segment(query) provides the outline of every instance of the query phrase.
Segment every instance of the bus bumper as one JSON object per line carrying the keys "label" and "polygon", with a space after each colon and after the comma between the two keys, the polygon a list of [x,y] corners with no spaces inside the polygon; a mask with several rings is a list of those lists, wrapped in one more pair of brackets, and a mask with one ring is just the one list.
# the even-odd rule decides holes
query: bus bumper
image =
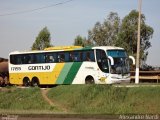
{"label": "bus bumper", "polygon": [[130,83],[130,79],[112,79],[111,81],[111,85],[113,83]]}
{"label": "bus bumper", "polygon": [[119,76],[121,75],[115,76],[114,75],[109,77],[109,81],[107,81],[111,84],[118,83],[130,83],[130,79],[131,81],[130,76],[131,75],[123,76]]}

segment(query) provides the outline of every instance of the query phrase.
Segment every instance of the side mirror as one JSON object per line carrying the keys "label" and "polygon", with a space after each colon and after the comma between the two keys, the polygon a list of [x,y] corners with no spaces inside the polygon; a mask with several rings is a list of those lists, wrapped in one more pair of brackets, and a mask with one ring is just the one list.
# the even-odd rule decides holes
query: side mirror
{"label": "side mirror", "polygon": [[109,56],[107,57],[110,59],[111,63],[111,65],[114,65],[114,61],[113,57]]}
{"label": "side mirror", "polygon": [[130,56],[128,57],[132,60],[133,64],[134,66],[135,64],[135,58],[132,56]]}

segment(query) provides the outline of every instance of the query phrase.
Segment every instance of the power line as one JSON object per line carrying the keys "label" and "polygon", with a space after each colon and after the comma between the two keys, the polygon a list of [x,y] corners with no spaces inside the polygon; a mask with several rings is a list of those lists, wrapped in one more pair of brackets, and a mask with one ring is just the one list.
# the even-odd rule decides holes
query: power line
{"label": "power line", "polygon": [[0,17],[13,15],[27,13],[32,12],[40,10],[45,9],[52,7],[58,6],[61,5],[68,3],[72,1],[75,1],[73,0],[66,0],[68,1],[61,2],[54,4],[41,7],[33,9],[21,11],[9,13],[4,14],[0,14]]}

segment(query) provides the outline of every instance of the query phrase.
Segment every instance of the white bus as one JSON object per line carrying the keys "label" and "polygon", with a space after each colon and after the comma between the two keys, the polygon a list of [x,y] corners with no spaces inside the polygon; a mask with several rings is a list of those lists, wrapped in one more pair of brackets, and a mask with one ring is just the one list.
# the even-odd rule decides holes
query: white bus
{"label": "white bus", "polygon": [[[19,51],[10,53],[9,58],[9,71],[10,83],[13,84],[28,86],[30,85],[34,86],[41,85],[45,85],[68,84],[108,84],[126,82],[130,82],[129,58],[126,52],[123,48],[110,46],[87,47],[75,46],[63,46],[61,47],[53,47],[40,51],[18,52]],[[130,57],[133,61],[135,64],[134,58]]]}

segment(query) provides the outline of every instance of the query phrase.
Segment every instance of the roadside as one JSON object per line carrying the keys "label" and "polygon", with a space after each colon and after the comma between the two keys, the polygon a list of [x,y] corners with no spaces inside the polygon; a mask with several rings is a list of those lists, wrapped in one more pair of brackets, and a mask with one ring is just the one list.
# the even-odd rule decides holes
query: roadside
{"label": "roadside", "polygon": [[110,119],[114,120],[118,120],[119,116],[120,115],[96,115],[92,114],[94,115],[88,114],[89,115],[83,114],[85,115],[81,114],[51,114],[53,115],[49,114],[48,115],[46,114],[41,114],[43,115],[35,114],[29,114],[31,115],[27,114],[27,115],[25,114],[23,115],[3,115],[1,116],[0,114],[0,118],[2,118],[2,120],[12,120],[10,119],[15,120],[20,120],[18,119],[23,120],[86,120],[84,119],[91,120],[112,120]]}
{"label": "roadside", "polygon": [[160,87],[160,84],[158,83],[141,83],[137,84],[133,83],[128,83],[130,84],[113,84],[114,87],[129,87],[127,88],[136,87]]}
{"label": "roadside", "polygon": [[59,104],[55,101],[52,100],[48,98],[48,95],[47,97],[49,90],[52,88],[41,88],[41,92],[42,96],[47,103],[51,106],[55,107],[59,110],[65,113],[68,113],[68,110],[63,106]]}
{"label": "roadside", "polygon": [[82,114],[80,115],[87,114],[131,114],[129,113],[137,114],[139,113],[144,114],[156,114],[160,113],[160,102],[159,104],[160,96],[160,87],[157,86],[153,87],[147,86],[143,87],[143,85],[137,87],[131,86],[127,87],[125,86],[115,87],[115,85],[61,85],[53,88],[47,88],[43,89],[36,87],[27,87],[26,90],[23,86],[22,88],[11,86],[13,87],[6,87],[0,88],[0,114],[40,114],[38,115],[45,114]]}

